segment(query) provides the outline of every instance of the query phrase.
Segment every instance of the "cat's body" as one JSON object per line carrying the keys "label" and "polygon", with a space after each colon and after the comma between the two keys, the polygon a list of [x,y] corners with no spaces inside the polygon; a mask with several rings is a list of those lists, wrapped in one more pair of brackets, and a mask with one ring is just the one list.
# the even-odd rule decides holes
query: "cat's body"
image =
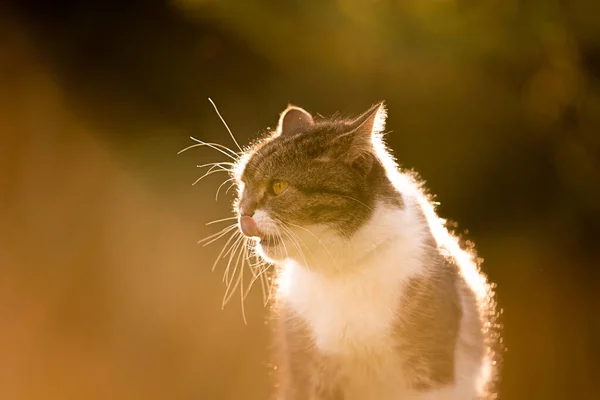
{"label": "cat's body", "polygon": [[486,398],[492,375],[493,355],[489,330],[494,304],[489,286],[477,269],[470,254],[459,248],[456,239],[443,227],[427,197],[412,176],[400,172],[383,144],[381,135],[386,111],[381,103],[354,120],[316,122],[302,109],[290,107],[282,114],[276,132],[247,151],[237,164],[234,173],[239,188],[235,210],[240,214],[240,230],[248,237],[258,238],[255,243],[258,254],[278,266],[277,294],[274,304],[279,354],[276,371],[278,400],[473,400]]}
{"label": "cat's body", "polygon": [[281,388],[280,399],[476,399],[480,390],[483,358],[485,350],[480,318],[474,294],[460,275],[458,268],[437,252],[416,201],[406,200],[404,210],[395,209],[379,204],[371,221],[361,228],[349,243],[332,251],[349,271],[324,273],[313,271],[294,261],[288,261],[281,267],[278,302],[280,361],[278,365],[280,378],[288,381]]}

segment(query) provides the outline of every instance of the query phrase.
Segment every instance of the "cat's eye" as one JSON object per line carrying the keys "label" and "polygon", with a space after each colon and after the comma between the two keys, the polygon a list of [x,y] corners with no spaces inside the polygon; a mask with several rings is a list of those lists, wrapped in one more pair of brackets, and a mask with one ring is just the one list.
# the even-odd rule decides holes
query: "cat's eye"
{"label": "cat's eye", "polygon": [[284,181],[278,181],[278,180],[272,182],[272,190],[273,194],[277,196],[284,192],[288,186],[288,183]]}

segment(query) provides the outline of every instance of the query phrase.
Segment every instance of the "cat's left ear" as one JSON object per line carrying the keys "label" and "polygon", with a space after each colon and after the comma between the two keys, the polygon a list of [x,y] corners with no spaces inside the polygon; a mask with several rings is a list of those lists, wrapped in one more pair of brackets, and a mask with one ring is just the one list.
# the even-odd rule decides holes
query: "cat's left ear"
{"label": "cat's left ear", "polygon": [[277,129],[277,133],[280,135],[286,135],[308,129],[315,123],[310,113],[299,107],[290,105],[281,113]]}
{"label": "cat's left ear", "polygon": [[354,137],[358,140],[364,139],[371,143],[372,136],[380,133],[384,130],[387,114],[384,102],[378,102],[350,123],[350,129]]}
{"label": "cat's left ear", "polygon": [[340,148],[346,148],[343,157],[346,162],[356,165],[366,170],[370,170],[371,158],[371,154],[375,153],[373,138],[382,133],[385,127],[385,122],[387,114],[384,102],[380,102],[373,106],[350,123],[348,131],[337,138],[341,145]]}

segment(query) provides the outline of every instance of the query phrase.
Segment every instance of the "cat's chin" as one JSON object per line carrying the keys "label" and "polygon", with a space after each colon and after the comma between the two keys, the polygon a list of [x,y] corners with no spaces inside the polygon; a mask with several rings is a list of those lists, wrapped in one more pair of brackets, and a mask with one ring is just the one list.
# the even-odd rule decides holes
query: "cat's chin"
{"label": "cat's chin", "polygon": [[260,256],[270,262],[277,263],[284,261],[287,257],[286,253],[282,249],[282,243],[275,245],[269,242],[259,242],[256,246],[256,250]]}

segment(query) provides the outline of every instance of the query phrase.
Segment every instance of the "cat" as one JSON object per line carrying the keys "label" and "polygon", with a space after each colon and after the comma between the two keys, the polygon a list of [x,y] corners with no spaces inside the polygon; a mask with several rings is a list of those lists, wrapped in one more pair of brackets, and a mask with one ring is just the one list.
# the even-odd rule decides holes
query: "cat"
{"label": "cat", "polygon": [[413,174],[400,171],[383,140],[386,111],[385,103],[378,103],[355,119],[316,119],[304,109],[290,105],[282,112],[276,129],[244,151],[232,166],[232,176],[239,190],[234,205],[239,230],[259,257],[277,267],[273,313],[278,360],[276,364],[276,400],[475,400],[496,398],[493,389],[497,366],[495,346],[498,336],[493,288],[478,268],[471,252],[461,249],[456,238],[444,227],[422,185]]}

